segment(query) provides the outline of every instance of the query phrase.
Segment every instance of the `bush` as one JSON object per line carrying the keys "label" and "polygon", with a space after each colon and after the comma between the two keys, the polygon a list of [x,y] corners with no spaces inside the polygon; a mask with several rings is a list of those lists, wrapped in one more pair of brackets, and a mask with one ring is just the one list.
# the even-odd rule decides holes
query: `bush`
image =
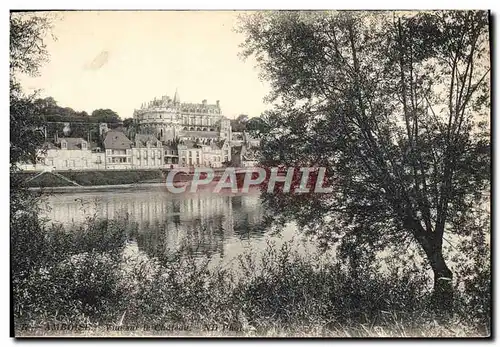
{"label": "bush", "polygon": [[169,255],[159,252],[153,257],[126,247],[128,241],[137,229],[126,217],[120,220],[106,221],[90,219],[84,225],[66,230],[61,227],[48,228],[35,223],[33,229],[20,229],[17,240],[26,240],[19,236],[24,233],[33,234],[42,245],[24,245],[24,251],[41,250],[39,254],[26,253],[34,256],[40,263],[23,266],[24,276],[14,276],[14,313],[16,322],[33,326],[62,322],[94,326],[96,331],[104,325],[131,325],[144,328],[180,324],[187,330],[201,331],[236,332],[252,335],[377,336],[465,336],[489,334],[489,266],[484,266],[487,252],[476,259],[483,262],[481,266],[474,262],[464,268],[465,273],[474,274],[458,281],[455,305],[445,317],[430,306],[431,288],[428,278],[421,268],[414,271],[404,262],[393,256],[388,271],[381,271],[380,262],[368,263],[355,267],[349,262],[321,253],[305,254],[294,248],[292,242],[285,243],[280,247],[270,243],[262,255],[257,257],[250,252],[242,255],[236,268],[214,267],[209,258],[201,257],[188,247]]}
{"label": "bush", "polygon": [[12,263],[12,283],[14,295],[14,312],[17,322],[36,324],[48,321],[86,321],[90,319],[99,320],[109,316],[108,312],[116,310],[122,294],[118,285],[119,266],[122,253],[130,234],[134,232],[134,226],[126,218],[116,221],[99,220],[95,218],[88,218],[84,224],[67,230],[61,226],[46,226],[33,215],[23,215],[23,223],[11,222],[11,242],[13,250]]}

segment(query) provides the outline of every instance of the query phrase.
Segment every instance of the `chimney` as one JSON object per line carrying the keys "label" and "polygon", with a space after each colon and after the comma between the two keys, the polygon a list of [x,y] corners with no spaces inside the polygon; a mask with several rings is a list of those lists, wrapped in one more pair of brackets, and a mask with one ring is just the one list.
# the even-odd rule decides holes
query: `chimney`
{"label": "chimney", "polygon": [[216,102],[216,105],[219,109],[220,107],[220,102],[218,99]]}
{"label": "chimney", "polygon": [[205,98],[202,102],[203,106],[206,106],[207,105],[207,101]]}

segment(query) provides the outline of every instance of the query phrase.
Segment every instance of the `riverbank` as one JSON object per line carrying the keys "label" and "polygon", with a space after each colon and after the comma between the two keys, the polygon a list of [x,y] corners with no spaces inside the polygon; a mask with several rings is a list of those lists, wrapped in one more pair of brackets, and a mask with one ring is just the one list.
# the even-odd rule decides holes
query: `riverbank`
{"label": "riverbank", "polygon": [[437,310],[431,305],[431,293],[425,273],[406,271],[400,274],[396,268],[385,276],[368,265],[353,269],[339,259],[319,264],[317,253],[302,255],[295,251],[291,242],[279,247],[270,244],[260,259],[256,259],[252,250],[241,256],[239,268],[232,270],[223,267],[209,268],[206,260],[193,258],[189,251],[181,250],[176,255],[151,257],[141,253],[132,255],[123,251],[124,236],[130,233],[130,224],[125,221],[111,221],[106,223],[88,224],[83,230],[75,230],[65,239],[58,238],[58,251],[16,282],[14,294],[18,299],[14,308],[17,329],[16,336],[78,336],[82,337],[185,336],[305,337],[482,337],[490,335],[486,305],[478,308],[476,298],[485,296],[481,278],[474,279],[474,292],[457,288],[454,305],[445,312]]}
{"label": "riverbank", "polygon": [[[11,221],[14,314],[17,336],[134,336],[156,332],[162,336],[233,336],[350,336],[355,337],[416,336],[457,337],[486,336],[490,335],[489,314],[489,267],[485,250],[476,249],[477,255],[466,253],[467,258],[474,261],[474,267],[462,266],[455,269],[456,289],[453,306],[442,312],[433,307],[428,276],[423,265],[417,262],[412,269],[405,261],[407,255],[391,257],[391,266],[385,274],[377,270],[381,265],[377,259],[356,264],[336,256],[320,262],[323,252],[299,252],[291,241],[279,246],[271,244],[257,257],[255,249],[247,249],[233,266],[210,266],[209,257],[200,258],[191,247],[180,247],[173,253],[164,253],[167,239],[161,239],[153,252],[129,252],[130,241],[140,236],[138,225],[126,217],[119,219],[88,218],[82,225],[65,228],[38,223],[36,219],[17,214]],[[158,235],[166,236],[165,230]]]}
{"label": "riverbank", "polygon": [[[165,183],[167,175],[170,169],[152,169],[148,170],[106,170],[92,171],[88,170],[76,171],[62,171],[30,172],[24,171],[11,174],[17,179],[26,187],[33,190],[48,190],[60,192],[69,191],[99,190],[116,189],[125,189],[140,186],[146,187],[159,186]],[[193,174],[180,173],[175,175],[175,182],[184,182],[189,181]],[[223,168],[214,169],[217,178],[222,174]]]}
{"label": "riverbank", "polygon": [[88,189],[109,189],[110,187],[121,188],[127,188],[135,184],[149,184],[153,183],[160,184],[165,181],[163,171],[158,169],[151,170],[114,170],[86,171],[28,172],[20,172],[15,174],[24,184],[27,188],[50,188],[67,189],[71,190],[92,187]]}
{"label": "riverbank", "polygon": [[32,191],[42,191],[48,193],[71,193],[78,192],[101,191],[108,191],[126,189],[144,189],[160,187],[164,187],[166,183],[160,182],[156,183],[145,183],[123,184],[107,185],[85,186],[76,186],[42,187],[29,187],[28,189]]}

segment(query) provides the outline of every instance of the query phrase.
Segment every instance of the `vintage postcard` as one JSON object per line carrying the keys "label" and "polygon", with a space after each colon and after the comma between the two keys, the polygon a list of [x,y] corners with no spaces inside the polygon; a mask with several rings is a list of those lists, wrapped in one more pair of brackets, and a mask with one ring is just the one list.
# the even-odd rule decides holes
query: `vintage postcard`
{"label": "vintage postcard", "polygon": [[491,121],[490,13],[486,10],[458,11],[18,11],[10,12],[10,237],[12,337],[491,337]]}

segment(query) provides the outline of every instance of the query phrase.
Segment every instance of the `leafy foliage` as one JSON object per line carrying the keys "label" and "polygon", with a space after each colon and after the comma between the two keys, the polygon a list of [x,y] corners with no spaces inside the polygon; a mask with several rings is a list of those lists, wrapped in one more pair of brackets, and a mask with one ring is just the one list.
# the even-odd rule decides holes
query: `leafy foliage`
{"label": "leafy foliage", "polygon": [[[489,112],[488,14],[480,11],[445,11],[414,13],[316,12],[281,11],[256,13],[242,18],[240,30],[247,36],[243,46],[243,56],[255,56],[263,77],[271,83],[272,89],[269,99],[275,101],[276,107],[263,115],[254,130],[261,138],[261,164],[265,167],[327,167],[329,184],[335,188],[332,194],[264,194],[270,213],[282,223],[294,218],[305,231],[314,234],[326,244],[340,240],[371,252],[391,245],[417,241],[425,252],[437,280],[453,277],[442,256],[443,232],[462,234],[464,218],[471,207],[481,203],[482,195],[488,187],[490,147],[486,120]],[[344,255],[348,257],[353,248],[346,246]]]}
{"label": "leafy foliage", "polygon": [[[176,333],[165,327],[177,326],[194,333],[241,334],[256,336],[276,335],[293,336],[308,334],[315,336],[484,336],[489,334],[488,301],[475,299],[484,297],[481,291],[488,283],[487,276],[471,276],[458,292],[453,315],[442,316],[429,309],[429,286],[424,274],[410,271],[404,257],[390,257],[391,266],[389,271],[380,270],[383,263],[379,261],[357,267],[320,253],[304,254],[295,249],[293,243],[285,243],[280,247],[270,243],[259,258],[252,249],[241,256],[233,268],[210,265],[210,259],[195,257],[190,249],[181,249],[169,256],[148,257],[143,252],[132,252],[123,248],[127,239],[133,235],[135,230],[128,220],[106,223],[90,218],[83,228],[66,230],[49,228],[44,231],[48,237],[45,245],[54,253],[46,252],[40,262],[14,287],[16,324],[34,328],[43,334],[47,325],[61,323],[84,326],[93,334],[103,329],[106,335],[111,333],[108,327],[133,326],[146,335],[157,329],[159,333]],[[482,263],[472,262],[479,269],[488,270]]]}

